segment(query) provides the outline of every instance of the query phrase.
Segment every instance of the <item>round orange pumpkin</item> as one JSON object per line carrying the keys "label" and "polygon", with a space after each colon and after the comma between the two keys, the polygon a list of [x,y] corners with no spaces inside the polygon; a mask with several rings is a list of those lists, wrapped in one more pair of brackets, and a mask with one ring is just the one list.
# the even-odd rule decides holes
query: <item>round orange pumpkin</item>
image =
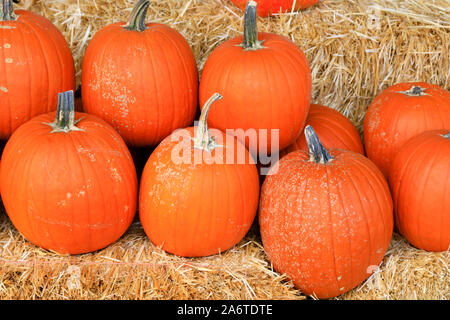
{"label": "round orange pumpkin", "polygon": [[17,129],[6,144],[1,161],[0,179],[1,195],[7,213],[14,225],[25,238],[38,246],[61,253],[76,254],[90,252],[105,247],[118,239],[126,230],[131,223],[135,214],[137,202],[137,177],[131,156],[123,140],[113,128],[101,119],[88,114],[74,112],[73,91],[59,94],[58,113],[52,112],[35,117]]}
{"label": "round orange pumpkin", "polygon": [[1,9],[0,25],[2,41],[0,48],[2,58],[0,65],[0,139],[5,140],[22,124],[37,115],[56,110],[58,92],[75,89],[75,71],[71,50],[60,32],[49,20],[32,12],[21,10],[13,11],[13,5],[11,0],[3,0],[3,5]]}
{"label": "round orange pumpkin", "polygon": [[424,132],[408,140],[397,153],[390,169],[389,180],[394,201],[395,222],[400,233],[413,245],[418,248],[430,251],[445,251],[450,249],[450,132],[446,130],[433,130]]}
{"label": "round orange pumpkin", "polygon": [[[310,105],[312,81],[308,62],[302,51],[292,42],[283,36],[267,33],[258,33],[256,27],[256,4],[250,1],[245,14],[244,35],[227,41],[216,48],[208,58],[204,67],[200,83],[199,98],[202,106],[214,92],[220,92],[224,98],[216,103],[215,108],[210,112],[209,119],[211,126],[225,132],[229,130],[244,129],[232,133],[246,143],[246,147],[253,153],[277,152],[293,143],[299,135],[304,126]],[[248,139],[253,135],[256,139]]]}
{"label": "round orange pumpkin", "polygon": [[195,257],[216,254],[232,247],[242,239],[250,228],[256,214],[259,196],[259,183],[257,170],[253,159],[243,145],[235,137],[227,135],[218,130],[208,130],[206,119],[211,104],[221,96],[216,94],[209,99],[203,109],[198,126],[174,132],[172,135],[163,140],[151,155],[145,167],[141,180],[139,200],[139,216],[145,231],[152,242],[166,251],[181,256]]}
{"label": "round orange pumpkin", "polygon": [[154,23],[144,24],[150,0],[139,0],[132,12],[128,24],[120,22],[109,25],[98,31],[89,44],[84,57],[82,69],[82,100],[85,111],[103,118],[115,128],[129,145],[150,147],[156,145],[177,128],[189,126],[193,121],[197,107],[198,73],[194,56],[189,45],[179,32],[163,24]]}
{"label": "round orange pumpkin", "polygon": [[303,293],[321,298],[335,297],[353,288],[363,282],[379,265],[389,245],[393,229],[393,205],[387,182],[381,172],[370,160],[358,153],[340,149],[325,149],[311,127],[306,126],[305,135],[308,142],[309,152],[301,150],[290,153],[281,159],[266,178],[262,187],[259,214],[260,229],[264,248],[276,271],[286,274]]}
{"label": "round orange pumpkin", "polygon": [[422,132],[430,130],[446,129],[450,128],[450,93],[439,86],[425,83],[417,82],[419,83],[403,83],[397,84],[385,90],[379,95],[374,100],[368,109],[364,121],[364,135],[365,149],[368,157],[379,167],[387,178],[390,166],[396,153],[407,140]]}
{"label": "round orange pumpkin", "polygon": [[[255,0],[258,4],[257,15],[264,17],[279,13],[289,12],[293,9],[295,11],[306,8],[315,4],[319,1],[317,0]],[[245,9],[248,0],[231,0],[236,6],[243,10]]]}
{"label": "round orange pumpkin", "polygon": [[[364,148],[359,134],[352,122],[338,111],[322,105],[312,104],[305,124],[313,127],[325,148],[337,148],[356,152],[364,155]],[[297,139],[295,143],[286,148],[281,152],[284,154],[298,150],[303,150],[307,151],[308,149],[304,133],[302,133]]]}

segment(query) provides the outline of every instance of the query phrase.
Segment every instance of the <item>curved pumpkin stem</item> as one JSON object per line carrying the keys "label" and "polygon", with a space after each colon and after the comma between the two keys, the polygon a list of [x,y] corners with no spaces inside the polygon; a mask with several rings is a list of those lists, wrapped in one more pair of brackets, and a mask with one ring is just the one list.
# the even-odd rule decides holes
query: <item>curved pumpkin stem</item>
{"label": "curved pumpkin stem", "polygon": [[310,157],[310,161],[313,161],[317,163],[326,164],[334,159],[328,152],[322,144],[313,128],[309,125],[304,129],[307,144],[308,146]]}
{"label": "curved pumpkin stem", "polygon": [[207,101],[203,107],[202,111],[200,116],[196,134],[193,140],[194,142],[194,148],[204,150],[210,153],[214,148],[219,147],[211,136],[208,129],[207,122],[207,117],[212,103],[223,98],[219,93],[214,93]]}
{"label": "curved pumpkin stem", "polygon": [[257,12],[256,14],[257,2],[250,0],[247,4],[244,19],[244,32],[243,41],[240,45],[246,50],[256,50],[264,48],[262,45],[263,41],[258,41],[257,20]]}
{"label": "curved pumpkin stem", "polygon": [[54,129],[50,132],[64,132],[66,133],[72,131],[85,131],[75,126],[82,119],[75,120],[74,92],[72,90],[58,94],[58,103],[55,121],[51,123],[43,123],[52,127]]}
{"label": "curved pumpkin stem", "polygon": [[146,30],[147,28],[145,21],[148,10],[150,4],[150,0],[139,0],[135,6],[132,11],[128,22],[126,26],[124,27],[128,30],[133,31],[137,31],[141,32]]}
{"label": "curved pumpkin stem", "polygon": [[2,0],[2,21],[11,21],[16,20],[17,17],[16,16],[14,12],[13,1],[11,0]]}

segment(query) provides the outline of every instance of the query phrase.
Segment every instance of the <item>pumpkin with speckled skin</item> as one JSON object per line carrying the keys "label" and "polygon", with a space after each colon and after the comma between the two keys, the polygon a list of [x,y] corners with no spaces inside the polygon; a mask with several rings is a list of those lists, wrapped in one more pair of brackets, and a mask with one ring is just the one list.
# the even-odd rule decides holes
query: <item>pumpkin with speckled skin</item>
{"label": "pumpkin with speckled skin", "polygon": [[[325,148],[335,148],[347,150],[359,153],[364,155],[364,148],[359,133],[351,121],[338,111],[322,105],[312,104],[306,121],[306,125],[311,125],[316,132]],[[284,154],[298,150],[308,150],[308,149],[303,131],[302,134],[297,138],[296,142],[281,152]]]}
{"label": "pumpkin with speckled skin", "polygon": [[318,162],[312,157],[311,152],[301,150],[290,153],[281,159],[277,166],[272,167],[262,186],[259,213],[259,219],[262,241],[266,252],[276,271],[286,274],[303,293],[321,298],[335,297],[350,290],[364,281],[379,265],[389,245],[393,229],[393,205],[388,185],[382,173],[370,160],[358,153],[339,149],[329,149],[331,160]]}
{"label": "pumpkin with speckled skin", "polygon": [[418,248],[430,251],[445,251],[450,249],[450,130],[433,130],[424,132],[408,140],[398,151],[390,168],[389,180],[394,200],[395,222],[400,233],[413,245]]}
{"label": "pumpkin with speckled skin", "polygon": [[450,93],[444,89],[436,85],[420,82],[415,83],[400,83],[388,88],[375,98],[369,107],[364,120],[364,137],[365,149],[368,157],[379,167],[387,178],[390,166],[396,153],[405,142],[416,135],[429,130],[447,129],[450,128]]}
{"label": "pumpkin with speckled skin", "polygon": [[65,254],[76,254],[90,252],[103,248],[119,239],[132,222],[137,207],[137,178],[133,161],[124,141],[112,127],[100,118],[84,113],[73,113],[75,123],[67,132],[61,131],[55,132],[55,126],[51,123],[55,118],[55,111],[35,117],[17,129],[6,144],[1,161],[0,179],[1,195],[6,211],[13,224],[26,239],[38,246]]}
{"label": "pumpkin with speckled skin", "polygon": [[2,43],[0,47],[0,54],[3,58],[0,63],[0,139],[5,140],[22,124],[39,114],[46,113],[56,109],[58,92],[75,89],[75,72],[74,63],[70,49],[62,34],[49,20],[37,14],[23,10],[17,10],[12,13],[12,1],[4,1],[6,5],[0,11],[0,27]]}
{"label": "pumpkin with speckled skin", "polygon": [[[255,0],[258,4],[257,12],[259,16],[266,17],[270,15],[276,14],[278,13],[289,12],[293,9],[295,11],[309,7],[317,3],[319,0],[295,0],[295,6],[294,4],[294,0]],[[231,0],[236,6],[243,10],[245,9],[248,0]]]}
{"label": "pumpkin with speckled skin", "polygon": [[94,114],[104,119],[115,128],[130,146],[154,147],[174,130],[188,126],[193,122],[197,106],[198,76],[196,61],[188,43],[180,33],[166,25],[157,23],[144,24],[145,16],[150,1],[139,1],[132,13],[128,24],[120,22],[109,25],[97,32],[87,47],[82,66],[82,99],[84,110],[88,113]]}

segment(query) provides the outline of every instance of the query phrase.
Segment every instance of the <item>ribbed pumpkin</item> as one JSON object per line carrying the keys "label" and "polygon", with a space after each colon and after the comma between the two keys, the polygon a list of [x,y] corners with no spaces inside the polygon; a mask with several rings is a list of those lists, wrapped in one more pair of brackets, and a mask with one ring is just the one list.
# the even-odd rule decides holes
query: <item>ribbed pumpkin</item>
{"label": "ribbed pumpkin", "polygon": [[[245,142],[247,147],[252,153],[270,151],[278,152],[278,149],[272,151],[272,137],[281,150],[295,141],[303,128],[310,107],[311,91],[311,75],[308,62],[302,51],[292,42],[283,36],[267,33],[258,33],[256,27],[256,5],[255,1],[249,1],[245,15],[244,35],[227,41],[216,48],[208,58],[202,72],[199,95],[201,106],[215,92],[220,92],[224,98],[215,105],[209,116],[210,125],[224,132],[228,129],[240,129],[254,131],[257,135],[257,141],[251,141],[247,139],[242,131],[235,134],[241,141]],[[270,130],[279,130],[279,141],[277,141],[277,133]]]}
{"label": "ribbed pumpkin", "polygon": [[195,59],[187,41],[175,30],[163,24],[154,23],[144,24],[150,0],[139,0],[133,10],[128,23],[120,22],[109,25],[97,32],[89,44],[84,57],[82,69],[82,96],[84,111],[100,116],[114,127],[129,145],[138,146],[155,146],[175,129],[188,126],[193,122],[197,107],[198,73]]}
{"label": "ribbed pumpkin", "polygon": [[450,249],[450,130],[434,130],[422,133],[408,140],[397,153],[390,169],[389,180],[394,200],[395,222],[400,233],[413,245],[418,248],[430,251],[445,251]]}
{"label": "ribbed pumpkin", "polygon": [[[325,148],[337,148],[356,152],[364,155],[364,148],[359,134],[352,122],[338,111],[322,105],[312,104],[305,124],[312,126],[320,139]],[[284,154],[298,150],[303,150],[307,151],[308,149],[304,133],[302,133],[297,139],[295,143],[291,145],[282,152]]]}
{"label": "ribbed pumpkin", "polygon": [[192,257],[212,255],[231,248],[243,238],[249,229],[256,214],[259,196],[259,187],[258,174],[253,160],[244,146],[236,138],[225,134],[218,130],[213,129],[209,132],[207,125],[207,114],[212,103],[221,97],[216,94],[208,100],[203,109],[198,126],[176,132],[162,141],[149,158],[141,178],[139,201],[139,213],[141,222],[147,235],[154,244],[173,254]]}
{"label": "ribbed pumpkin", "polygon": [[75,75],[74,64],[70,48],[61,33],[49,20],[32,12],[21,10],[13,10],[12,0],[2,0],[0,24],[2,44],[0,48],[0,53],[3,58],[0,62],[0,139],[6,140],[22,124],[37,115],[49,112],[56,109],[58,92],[75,89]]}
{"label": "ribbed pumpkin", "polygon": [[364,122],[364,135],[365,149],[368,157],[379,167],[387,178],[390,166],[396,153],[407,140],[424,131],[433,130],[446,129],[450,128],[450,93],[439,86],[420,82],[415,83],[403,83],[397,84],[385,90],[377,96],[369,107],[366,114]]}
{"label": "ribbed pumpkin", "polygon": [[90,252],[105,247],[118,239],[130,225],[135,214],[137,202],[137,177],[131,156],[123,140],[113,128],[101,119],[88,114],[74,112],[73,91],[59,94],[58,110],[55,117],[55,112],[40,115],[27,122],[17,129],[6,144],[1,161],[0,183],[2,199],[7,213],[14,225],[26,239],[41,247],[61,253],[76,254]]}
{"label": "ribbed pumpkin", "polygon": [[301,150],[290,153],[281,159],[271,170],[279,170],[267,176],[262,188],[259,213],[260,229],[264,248],[276,271],[286,274],[303,293],[321,298],[335,297],[353,288],[363,282],[379,265],[389,245],[393,229],[393,205],[387,182],[377,167],[368,159],[358,153],[340,149],[331,149],[327,152],[310,126],[306,126],[305,135],[308,142],[309,152]]}
{"label": "ribbed pumpkin", "polygon": [[[266,17],[270,15],[278,13],[289,12],[293,9],[298,10],[306,8],[318,2],[318,0],[255,0],[258,4],[258,8],[257,13],[259,16]],[[243,10],[245,9],[248,0],[231,0],[235,5]]]}

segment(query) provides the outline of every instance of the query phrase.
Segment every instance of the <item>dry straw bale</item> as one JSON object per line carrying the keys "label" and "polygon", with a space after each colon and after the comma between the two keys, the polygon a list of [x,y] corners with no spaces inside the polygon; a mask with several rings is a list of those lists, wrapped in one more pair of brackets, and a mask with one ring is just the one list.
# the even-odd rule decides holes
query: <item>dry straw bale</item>
{"label": "dry straw bale", "polygon": [[[262,247],[256,225],[236,247],[220,255],[197,259],[184,259],[165,253],[151,244],[137,220],[117,243],[95,253],[75,256],[62,256],[36,247],[25,240],[13,227],[5,213],[0,213],[0,299],[17,298],[30,299],[295,299],[305,298],[286,278],[273,272]],[[347,115],[360,129],[366,108],[375,95],[388,86],[401,81],[427,81],[449,89],[450,5],[450,0],[345,0],[323,0],[316,6],[298,13],[285,14],[258,20],[259,30],[283,34],[296,42],[305,52],[310,62],[313,75],[313,101],[331,106]],[[390,248],[380,268],[361,286],[339,297],[341,299],[450,299],[450,252],[430,253],[411,247],[401,236],[394,234]],[[148,20],[168,24],[182,33],[192,46],[200,71],[209,53],[220,43],[242,32],[242,13],[227,0],[159,0],[151,3]],[[97,30],[109,23],[126,20],[135,0],[55,0],[49,1],[21,0],[20,7],[43,14],[55,23],[69,42],[75,59],[79,86],[83,53],[87,44]]]}

